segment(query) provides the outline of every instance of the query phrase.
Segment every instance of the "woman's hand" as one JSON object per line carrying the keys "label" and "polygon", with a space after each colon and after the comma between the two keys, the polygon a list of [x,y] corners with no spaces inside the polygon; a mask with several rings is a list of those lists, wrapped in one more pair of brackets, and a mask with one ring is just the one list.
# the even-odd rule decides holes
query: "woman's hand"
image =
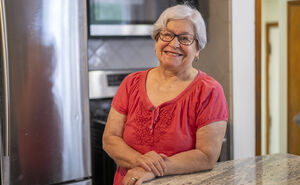
{"label": "woman's hand", "polygon": [[142,155],[136,159],[136,166],[142,167],[143,168],[147,171],[149,172],[153,172],[155,176],[163,176],[165,173],[167,169],[166,165],[164,160],[167,159],[167,156],[163,154],[159,154],[154,151],[151,151],[147,153],[143,155]]}
{"label": "woman's hand", "polygon": [[151,180],[155,178],[155,175],[151,172],[147,171],[144,169],[140,167],[136,167],[127,171],[127,173],[122,181],[123,185],[141,185],[143,182]]}

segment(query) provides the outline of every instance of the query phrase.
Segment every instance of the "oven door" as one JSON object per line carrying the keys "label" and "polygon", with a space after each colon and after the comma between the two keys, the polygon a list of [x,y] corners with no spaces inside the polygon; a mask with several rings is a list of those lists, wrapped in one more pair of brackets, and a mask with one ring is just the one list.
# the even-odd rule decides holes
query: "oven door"
{"label": "oven door", "polygon": [[114,161],[108,155],[103,149],[102,140],[102,138],[105,126],[105,122],[92,117],[91,122],[91,137],[92,165],[92,175],[93,184],[96,185],[104,185],[113,184],[114,175],[117,167]]}

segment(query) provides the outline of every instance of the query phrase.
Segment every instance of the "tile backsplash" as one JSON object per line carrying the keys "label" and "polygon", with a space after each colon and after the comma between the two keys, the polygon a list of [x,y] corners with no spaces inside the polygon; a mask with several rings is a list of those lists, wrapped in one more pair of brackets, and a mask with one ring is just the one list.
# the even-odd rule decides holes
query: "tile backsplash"
{"label": "tile backsplash", "polygon": [[144,69],[156,66],[158,65],[158,61],[155,52],[154,44],[155,44],[154,40],[146,38],[105,38],[101,39],[88,39],[88,56],[89,70],[107,70],[130,69]]}

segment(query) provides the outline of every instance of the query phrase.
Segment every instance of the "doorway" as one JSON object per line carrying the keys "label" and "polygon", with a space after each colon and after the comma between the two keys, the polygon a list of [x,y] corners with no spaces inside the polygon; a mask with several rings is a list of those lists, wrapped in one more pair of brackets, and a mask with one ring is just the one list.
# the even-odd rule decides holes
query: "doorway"
{"label": "doorway", "polygon": [[[284,152],[300,155],[300,127],[296,123],[296,117],[299,113],[299,123],[300,121],[300,62],[300,57],[299,53],[300,49],[300,0],[256,0],[256,155],[262,155],[272,153]],[[276,38],[279,38],[278,43],[278,52],[279,56],[278,65],[274,65],[272,53],[275,49],[272,43],[266,42],[267,38],[275,42]],[[267,64],[267,54],[270,54],[269,59],[269,64]],[[273,100],[278,98],[278,104]],[[270,45],[271,54],[268,48],[266,48]],[[269,36],[266,35],[269,28]],[[278,76],[273,72],[277,71]],[[278,21],[277,25],[273,23]]]}

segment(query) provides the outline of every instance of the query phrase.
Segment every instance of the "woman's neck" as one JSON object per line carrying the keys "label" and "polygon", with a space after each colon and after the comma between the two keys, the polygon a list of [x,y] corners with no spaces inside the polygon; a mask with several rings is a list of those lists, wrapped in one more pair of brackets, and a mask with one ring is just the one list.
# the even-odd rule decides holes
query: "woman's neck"
{"label": "woman's neck", "polygon": [[197,76],[198,72],[199,71],[192,67],[184,70],[172,70],[166,69],[161,66],[160,66],[156,68],[157,70],[158,77],[162,80],[171,82],[180,81],[191,81]]}

